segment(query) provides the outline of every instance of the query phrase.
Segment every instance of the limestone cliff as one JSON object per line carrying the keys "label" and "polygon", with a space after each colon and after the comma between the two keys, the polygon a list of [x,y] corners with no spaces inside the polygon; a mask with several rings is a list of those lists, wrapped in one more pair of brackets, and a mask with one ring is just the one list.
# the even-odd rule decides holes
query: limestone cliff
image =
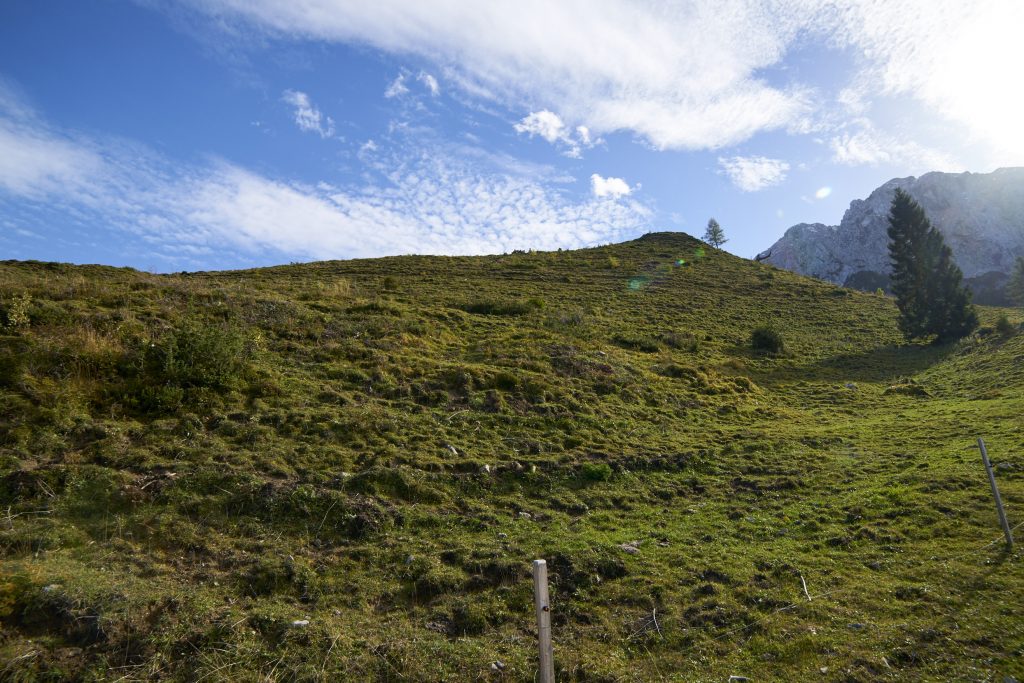
{"label": "limestone cliff", "polygon": [[873,191],[866,200],[853,200],[838,226],[803,224],[793,226],[767,251],[762,259],[779,267],[859,289],[873,290],[888,285],[889,266],[887,242],[888,212],[895,188],[902,188],[923,206],[930,220],[943,234],[979,303],[1004,303],[1001,290],[1017,256],[1024,256],[1024,168],[1003,168],[987,174],[933,172],[921,176],[893,179]]}

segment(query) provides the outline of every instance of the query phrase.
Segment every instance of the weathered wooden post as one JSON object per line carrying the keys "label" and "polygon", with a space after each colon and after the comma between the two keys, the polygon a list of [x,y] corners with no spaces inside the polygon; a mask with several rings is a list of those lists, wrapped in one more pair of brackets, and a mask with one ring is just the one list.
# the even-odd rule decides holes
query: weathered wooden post
{"label": "weathered wooden post", "polygon": [[534,560],[533,565],[534,592],[538,629],[539,659],[539,683],[554,683],[553,651],[551,637],[551,617],[548,590],[547,568],[545,560]]}
{"label": "weathered wooden post", "polygon": [[1012,533],[1004,510],[1003,505],[992,468],[983,439],[979,437],[977,441],[982,457],[996,505],[999,520],[1005,536],[1008,549],[1013,550],[1013,542]]}

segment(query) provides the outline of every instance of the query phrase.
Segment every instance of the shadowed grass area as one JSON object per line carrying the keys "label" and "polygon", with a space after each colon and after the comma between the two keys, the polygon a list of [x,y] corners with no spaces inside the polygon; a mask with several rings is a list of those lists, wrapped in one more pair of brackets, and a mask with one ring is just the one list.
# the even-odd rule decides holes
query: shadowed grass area
{"label": "shadowed grass area", "polygon": [[[13,680],[534,680],[535,662],[530,561],[541,556],[550,563],[558,680],[843,680],[988,680],[1024,676],[1021,556],[1005,553],[974,437],[986,437],[1012,524],[1024,521],[1024,334],[993,328],[1001,314],[1020,324],[1021,311],[982,309],[983,333],[950,347],[902,345],[891,299],[849,291],[730,256],[680,234],[664,233],[598,249],[482,257],[405,257],[163,276],[107,267],[7,262],[0,264],[1,322],[0,365],[0,660]],[[784,345],[768,354],[750,345],[756,328],[776,330]]]}

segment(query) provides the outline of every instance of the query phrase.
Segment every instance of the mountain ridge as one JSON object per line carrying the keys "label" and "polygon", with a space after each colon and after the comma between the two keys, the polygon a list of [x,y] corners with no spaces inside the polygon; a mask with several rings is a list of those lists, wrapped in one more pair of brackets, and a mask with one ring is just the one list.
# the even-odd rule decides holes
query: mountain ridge
{"label": "mountain ridge", "polygon": [[887,213],[892,196],[897,188],[904,189],[922,205],[934,226],[943,234],[979,303],[1007,305],[1002,291],[1016,257],[1024,255],[1024,167],[1004,167],[989,173],[956,173],[932,172],[916,177],[893,178],[872,191],[867,198],[853,200],[838,225],[800,223],[792,227],[758,258],[784,269],[861,290],[887,289],[890,266],[888,260]]}

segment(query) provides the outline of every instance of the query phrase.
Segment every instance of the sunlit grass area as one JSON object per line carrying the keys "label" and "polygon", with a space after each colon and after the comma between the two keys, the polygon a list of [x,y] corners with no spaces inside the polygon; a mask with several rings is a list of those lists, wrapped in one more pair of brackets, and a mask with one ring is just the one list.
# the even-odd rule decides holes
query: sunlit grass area
{"label": "sunlit grass area", "polygon": [[[1024,581],[1019,553],[1006,553],[975,437],[988,443],[1012,525],[1024,522],[1024,334],[994,328],[1001,314],[1019,327],[1021,311],[981,309],[982,331],[954,346],[905,345],[898,336],[894,303],[732,257],[680,234],[661,233],[628,243],[588,250],[481,257],[407,257],[309,264],[247,271],[158,276],[124,269],[7,262],[0,265],[4,331],[0,343],[0,660],[4,678],[15,680],[533,680],[536,664],[530,560],[546,558],[551,572],[556,667],[559,680],[843,680],[994,680],[1024,676]],[[754,350],[750,334],[759,327],[776,331],[784,345],[775,351]]]}

